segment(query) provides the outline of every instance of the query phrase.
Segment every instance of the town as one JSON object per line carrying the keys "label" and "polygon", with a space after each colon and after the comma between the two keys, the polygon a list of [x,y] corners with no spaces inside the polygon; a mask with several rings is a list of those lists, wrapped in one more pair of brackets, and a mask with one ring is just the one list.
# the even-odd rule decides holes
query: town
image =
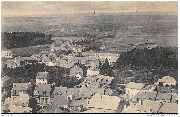
{"label": "town", "polygon": [[178,1],[170,2],[156,1],[152,2],[140,1],[129,2],[121,1],[26,1],[3,1],[1,7],[2,14],[1,15],[1,114],[7,114],[7,116],[17,113],[35,114],[58,113],[74,114],[77,113],[83,114],[90,113],[114,113],[119,114],[142,113],[149,117],[155,114],[160,114],[160,116],[165,116],[162,114],[178,114]]}
{"label": "town", "polygon": [[[33,66],[44,65],[45,68],[40,71],[33,69],[38,72],[34,75],[30,73],[34,78],[30,80],[32,82],[26,82],[26,80],[12,82],[8,85],[6,81],[12,76],[4,75],[2,78],[1,83],[1,87],[11,87],[11,89],[2,88],[2,97],[5,97],[2,106],[2,113],[178,113],[178,97],[177,82],[172,76],[164,76],[152,84],[139,83],[128,80],[118,85],[121,91],[119,94],[117,90],[113,90],[110,85],[114,79],[114,75],[107,73],[113,70],[109,69],[114,65],[120,56],[120,54],[107,52],[106,48],[103,44],[96,53],[91,50],[86,52],[82,45],[77,45],[76,42],[90,41],[83,37],[52,37],[52,43],[48,51],[42,51],[29,57],[17,56],[12,54],[11,50],[5,50],[1,52],[1,56],[4,62],[6,69],[24,68],[29,70],[28,67]],[[54,69],[62,68],[55,73],[51,73],[53,76],[49,74],[51,66]],[[67,77],[71,79],[71,81],[57,81],[60,79]],[[65,86],[65,82],[70,82]]]}

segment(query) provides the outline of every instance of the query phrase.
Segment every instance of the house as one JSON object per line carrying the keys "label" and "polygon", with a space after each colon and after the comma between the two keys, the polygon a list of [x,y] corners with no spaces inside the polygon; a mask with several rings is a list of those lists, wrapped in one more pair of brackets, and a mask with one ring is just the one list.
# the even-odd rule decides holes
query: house
{"label": "house", "polygon": [[74,66],[70,69],[70,73],[69,76],[73,76],[77,78],[77,79],[81,79],[83,75],[83,69],[76,65]]}
{"label": "house", "polygon": [[68,96],[64,95],[54,95],[53,102],[53,104],[57,106],[58,107],[62,107],[64,109],[68,109],[69,107],[69,101]]}
{"label": "house", "polygon": [[34,57],[16,57],[14,58],[14,62],[17,66],[18,67],[22,67],[26,65],[33,65],[31,64],[35,65],[38,64],[38,58]]}
{"label": "house", "polygon": [[126,84],[125,90],[126,94],[130,100],[131,99],[136,95],[136,94],[142,90],[145,85],[142,83],[128,82],[130,83]]}
{"label": "house", "polygon": [[18,106],[12,105],[11,107],[10,105],[8,109],[10,110],[9,113],[31,113],[32,112],[32,108],[28,107]]}
{"label": "house", "polygon": [[50,105],[45,108],[40,110],[40,113],[64,113],[63,109],[60,107],[54,104],[53,104],[51,105]]}
{"label": "house", "polygon": [[177,81],[172,77],[168,76],[165,76],[163,77],[156,82],[155,84],[157,85],[170,86],[176,86]]}
{"label": "house", "polygon": [[48,106],[53,102],[52,97],[53,89],[54,85],[52,84],[36,84],[34,92],[34,96],[37,102],[40,107],[44,108]]}
{"label": "house", "polygon": [[143,101],[141,105],[138,106],[138,109],[139,113],[158,113],[158,111],[161,107],[162,104],[158,101],[146,100],[144,101]]}
{"label": "house", "polygon": [[1,57],[4,58],[13,58],[11,50],[2,50],[1,53]]}
{"label": "house", "polygon": [[158,113],[178,113],[178,104],[176,103],[163,103],[162,107],[159,109]]}
{"label": "house", "polygon": [[75,53],[82,53],[82,45],[74,45],[70,46],[71,50]]}
{"label": "house", "polygon": [[85,41],[85,38],[83,37],[53,37],[51,40],[56,44],[54,45],[58,44],[62,44],[64,42],[71,42],[72,43],[81,42]]}
{"label": "house", "polygon": [[97,67],[93,67],[93,66],[87,69],[87,76],[95,76],[100,74],[98,73],[100,73],[98,68]]}
{"label": "house", "polygon": [[[27,106],[29,106],[29,100],[30,98],[28,94],[20,94],[20,95],[14,98],[9,98],[9,97],[5,99],[4,104],[4,106],[7,106],[7,109],[5,109],[6,111],[9,110],[11,114],[12,113],[29,113],[33,110]],[[17,110],[20,109],[22,110]]]}
{"label": "house", "polygon": [[82,99],[78,100],[73,100],[70,104],[70,110],[73,111],[71,110],[80,112],[86,110],[87,110],[88,106],[88,99]]}
{"label": "house", "polygon": [[14,61],[14,59],[9,58],[5,60],[4,63],[7,67],[8,68],[16,68],[17,66]]}
{"label": "house", "polygon": [[11,98],[14,98],[20,95],[21,94],[27,94],[32,95],[32,91],[31,86],[32,88],[31,83],[13,83],[13,87],[11,91]]}
{"label": "house", "polygon": [[148,91],[150,92],[145,91],[142,91],[138,92],[134,97],[135,102],[136,101],[143,100],[151,100],[155,101],[156,100],[157,92],[158,91]]}
{"label": "house", "polygon": [[105,92],[103,88],[92,87],[88,87],[85,85],[86,86],[82,86],[79,90],[79,96],[83,99],[88,99],[86,98],[90,99],[91,98],[96,94],[104,95]]}
{"label": "house", "polygon": [[56,66],[55,58],[57,58],[57,56],[56,55],[52,53],[47,53],[49,54],[43,54],[41,57],[42,64],[43,63],[47,64],[45,65],[48,66]]}
{"label": "house", "polygon": [[59,87],[55,87],[55,88],[53,92],[53,96],[60,95],[66,95],[67,93],[67,87],[63,87],[61,86]]}
{"label": "house", "polygon": [[113,96],[101,95],[97,94],[95,95],[89,100],[88,105],[88,110],[95,113],[116,113],[118,105],[119,105],[120,99],[119,97]]}
{"label": "house", "polygon": [[171,102],[172,97],[171,93],[158,93],[156,96],[156,100],[158,100],[162,102]]}
{"label": "house", "polygon": [[50,73],[46,72],[38,72],[36,78],[36,84],[48,84],[48,74]]}
{"label": "house", "polygon": [[74,66],[74,63],[64,59],[60,59],[59,62],[58,60],[56,66],[67,68],[70,68]]}
{"label": "house", "polygon": [[116,62],[119,57],[119,54],[113,53],[101,52],[97,52],[99,53],[95,53],[95,57],[99,59],[99,60],[103,62],[103,61],[107,59],[110,65],[111,65]]}
{"label": "house", "polygon": [[91,50],[92,51],[88,51],[82,52],[82,56],[87,57],[95,57],[95,53]]}
{"label": "house", "polygon": [[71,100],[79,99],[80,98],[79,93],[80,92],[79,88],[68,88],[67,90],[67,94],[66,94],[69,98]]}

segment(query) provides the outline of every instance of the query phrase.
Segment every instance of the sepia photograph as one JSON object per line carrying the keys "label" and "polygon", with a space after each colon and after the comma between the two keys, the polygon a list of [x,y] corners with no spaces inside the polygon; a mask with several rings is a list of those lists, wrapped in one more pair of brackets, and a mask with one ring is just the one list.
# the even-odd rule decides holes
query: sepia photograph
{"label": "sepia photograph", "polygon": [[80,114],[105,113],[128,114],[132,113],[151,114],[178,114],[178,1],[110,1],[2,1],[1,4],[1,114],[19,114],[23,113],[34,114],[45,114],[52,113],[60,114],[67,113]]}

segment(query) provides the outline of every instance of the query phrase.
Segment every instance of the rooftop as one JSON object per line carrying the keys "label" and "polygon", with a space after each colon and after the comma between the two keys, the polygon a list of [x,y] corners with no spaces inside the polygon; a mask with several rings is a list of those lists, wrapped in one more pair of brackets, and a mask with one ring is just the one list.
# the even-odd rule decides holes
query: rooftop
{"label": "rooftop", "polygon": [[29,86],[30,88],[30,83],[13,83],[13,90],[28,90]]}
{"label": "rooftop", "polygon": [[38,72],[36,78],[37,79],[39,79],[44,78],[44,79],[48,78],[48,76],[49,72]]}
{"label": "rooftop", "polygon": [[172,77],[168,76],[164,76],[164,77],[161,78],[163,79],[159,79],[158,82],[169,83],[176,83],[176,80]]}
{"label": "rooftop", "polygon": [[162,106],[158,112],[161,113],[178,113],[178,104],[174,103],[163,103],[163,105]]}
{"label": "rooftop", "polygon": [[142,89],[145,85],[142,83],[128,82],[130,83],[126,84],[126,88],[137,89]]}
{"label": "rooftop", "polygon": [[97,94],[95,95],[91,98],[89,103],[89,107],[99,108],[113,110],[117,110],[118,104],[119,106],[120,98],[119,97],[113,96],[101,95]]}

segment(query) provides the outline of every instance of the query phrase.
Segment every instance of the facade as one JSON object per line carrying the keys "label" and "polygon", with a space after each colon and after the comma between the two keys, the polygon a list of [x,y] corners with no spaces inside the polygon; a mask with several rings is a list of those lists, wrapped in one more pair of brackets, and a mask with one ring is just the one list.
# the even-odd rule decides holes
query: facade
{"label": "facade", "polygon": [[141,91],[144,86],[145,85],[141,83],[129,82],[130,83],[126,84],[125,91],[128,98],[132,99],[137,93]]}
{"label": "facade", "polygon": [[21,94],[27,94],[32,95],[31,92],[32,94],[31,85],[30,83],[13,83],[13,87],[11,91],[11,98],[14,98],[20,95]]}
{"label": "facade", "polygon": [[92,67],[88,68],[87,72],[87,76],[95,76],[100,74],[98,73],[100,73],[98,68],[96,67]]}
{"label": "facade", "polygon": [[12,53],[10,50],[3,50],[5,51],[1,51],[1,57],[4,58],[13,58]]}
{"label": "facade", "polygon": [[36,100],[38,104],[41,108],[44,108],[50,105],[53,101],[52,94],[54,85],[52,84],[38,84],[35,86],[34,95]]}
{"label": "facade", "polygon": [[36,84],[48,84],[48,72],[38,72],[36,78]]}
{"label": "facade", "polygon": [[175,86],[177,82],[173,77],[167,76],[165,76],[163,77],[156,82],[155,84],[158,85],[160,85],[167,86],[165,85],[170,86]]}
{"label": "facade", "polygon": [[120,98],[115,96],[99,95],[97,94],[95,95],[89,100],[88,105],[88,111],[96,113],[116,113],[117,109],[118,106],[120,102]]}

